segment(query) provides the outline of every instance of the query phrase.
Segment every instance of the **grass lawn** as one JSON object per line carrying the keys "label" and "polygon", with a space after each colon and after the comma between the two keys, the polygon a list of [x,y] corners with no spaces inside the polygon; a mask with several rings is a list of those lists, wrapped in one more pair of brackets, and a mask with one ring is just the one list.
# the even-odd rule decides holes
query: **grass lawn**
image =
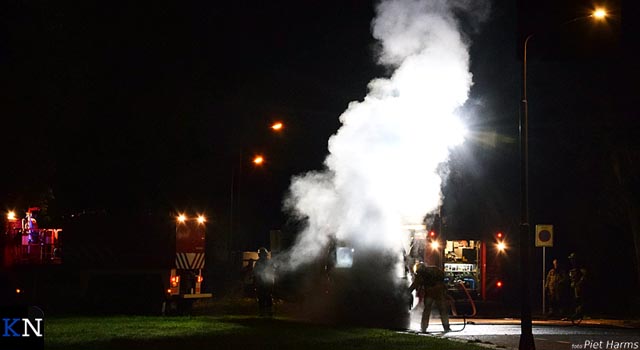
{"label": "grass lawn", "polygon": [[397,333],[391,330],[320,326],[283,318],[266,319],[246,316],[202,316],[180,317],[126,316],[92,317],[50,317],[45,320],[45,349],[111,349],[115,350],[134,349],[164,349],[179,350],[202,349],[303,349],[307,350],[320,349],[397,349],[402,350],[423,349],[485,349],[477,346],[431,337]]}

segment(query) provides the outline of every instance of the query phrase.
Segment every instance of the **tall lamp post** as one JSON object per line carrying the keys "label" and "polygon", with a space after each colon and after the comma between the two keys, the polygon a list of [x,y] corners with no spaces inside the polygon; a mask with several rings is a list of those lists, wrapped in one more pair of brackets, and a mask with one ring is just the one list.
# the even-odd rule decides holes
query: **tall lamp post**
{"label": "tall lamp post", "polygon": [[[527,87],[527,47],[530,40],[534,37],[535,33],[528,35],[525,39],[523,47],[523,65],[522,76],[523,80],[519,131],[520,135],[521,167],[521,209],[520,238],[521,290],[521,334],[519,342],[519,350],[531,350],[535,349],[535,345],[532,332],[531,296],[529,286],[531,251],[530,240],[531,242],[530,232],[528,198],[528,110]],[[596,9],[593,13],[587,16],[578,17],[563,23],[561,25],[568,24],[582,19],[593,18],[600,21],[608,15],[604,9]]]}
{"label": "tall lamp post", "polygon": [[[236,219],[239,213],[234,213],[235,206],[238,206],[238,212],[240,211],[239,204],[240,194],[239,185],[242,168],[244,164],[243,153],[242,147],[240,150],[238,167],[236,173],[236,166],[232,160],[231,173],[230,200],[230,213],[229,220],[230,224],[229,231],[229,235],[227,240],[229,253],[233,252],[233,243],[234,227]],[[251,162],[254,167],[258,167],[263,166],[266,160],[262,154],[256,154],[251,158]],[[284,128],[284,123],[277,121],[268,126],[272,133],[280,133]],[[236,193],[236,187],[238,188]]]}

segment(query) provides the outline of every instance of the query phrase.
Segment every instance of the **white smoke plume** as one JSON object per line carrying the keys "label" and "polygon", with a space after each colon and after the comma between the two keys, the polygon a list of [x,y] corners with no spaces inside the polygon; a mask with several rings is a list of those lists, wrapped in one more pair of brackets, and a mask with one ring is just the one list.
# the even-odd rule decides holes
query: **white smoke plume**
{"label": "white smoke plume", "polygon": [[357,246],[379,250],[398,250],[402,244],[401,225],[421,223],[426,214],[437,208],[441,201],[441,179],[437,172],[438,166],[447,161],[450,147],[462,143],[464,128],[455,112],[467,100],[472,81],[469,65],[468,45],[460,31],[454,12],[464,9],[466,2],[438,0],[386,0],[376,6],[376,16],[372,23],[372,34],[380,43],[380,63],[396,69],[390,78],[375,79],[369,83],[369,92],[363,101],[351,102],[347,110],[340,116],[341,128],[329,140],[329,154],[325,161],[326,170],[319,172],[312,172],[293,178],[286,206],[298,217],[306,220],[306,226],[288,255],[289,263],[294,267],[318,257],[333,236]]}

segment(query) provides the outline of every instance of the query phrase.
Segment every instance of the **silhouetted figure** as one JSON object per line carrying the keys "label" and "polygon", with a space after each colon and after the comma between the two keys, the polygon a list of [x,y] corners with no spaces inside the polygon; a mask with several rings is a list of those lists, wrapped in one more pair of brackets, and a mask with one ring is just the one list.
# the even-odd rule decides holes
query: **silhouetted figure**
{"label": "silhouetted figure", "polygon": [[549,299],[549,316],[558,316],[562,314],[564,310],[563,309],[564,293],[567,287],[567,275],[564,269],[560,267],[558,260],[554,258],[553,262],[553,266],[548,272],[544,287]]}
{"label": "silhouetted figure", "polygon": [[252,259],[247,259],[247,265],[242,268],[241,271],[242,282],[243,286],[242,290],[245,297],[255,297],[255,292],[254,273],[253,268],[254,270],[254,264],[256,260]]}
{"label": "silhouetted figure", "polygon": [[273,302],[272,295],[274,283],[274,270],[268,255],[269,253],[266,248],[257,249],[259,258],[255,263],[253,270],[257,301],[258,303],[259,315],[269,317],[273,316]]}
{"label": "silhouetted figure", "polygon": [[575,253],[571,253],[568,258],[572,267],[569,272],[569,277],[574,299],[575,311],[571,318],[574,319],[579,319],[584,317],[584,309],[586,285],[587,273],[587,269],[578,262],[577,257]]}
{"label": "silhouetted figure", "polygon": [[448,309],[446,303],[446,286],[444,282],[444,272],[439,268],[435,266],[426,266],[423,262],[417,266],[415,279],[409,288],[409,292],[422,288],[424,292],[424,308],[421,321],[421,331],[425,333],[428,326],[432,307],[434,302],[439,311],[443,327],[445,332],[449,332],[450,328],[448,314]]}

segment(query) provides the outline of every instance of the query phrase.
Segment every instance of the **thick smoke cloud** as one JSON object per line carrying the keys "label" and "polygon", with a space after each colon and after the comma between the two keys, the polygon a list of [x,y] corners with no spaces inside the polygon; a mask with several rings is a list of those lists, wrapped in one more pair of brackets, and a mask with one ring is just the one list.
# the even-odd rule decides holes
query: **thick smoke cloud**
{"label": "thick smoke cloud", "polygon": [[[395,327],[408,327],[407,279],[399,278],[405,270],[402,254],[408,238],[402,231],[402,225],[423,223],[425,216],[441,204],[441,174],[445,174],[450,148],[463,142],[464,129],[456,113],[467,99],[473,81],[469,66],[468,42],[461,32],[455,14],[464,15],[467,22],[475,23],[472,13],[486,17],[486,6],[479,6],[480,1],[442,0],[385,0],[377,5],[375,18],[372,23],[372,34],[379,42],[379,63],[393,69],[391,77],[371,80],[365,100],[352,102],[340,117],[342,127],[328,141],[329,154],[324,162],[325,170],[293,177],[285,207],[306,225],[294,245],[285,255],[280,255],[278,265],[284,270],[313,270],[322,272],[305,280],[298,279],[298,284],[310,283],[309,291],[322,293],[311,298],[313,306],[306,311],[307,316],[317,310],[324,320]],[[331,248],[337,245],[345,245],[354,254],[351,269],[332,268]]]}
{"label": "thick smoke cloud", "polygon": [[455,14],[467,9],[470,3],[475,3],[473,10],[485,17],[486,11],[479,11],[478,2],[450,1],[389,0],[380,2],[376,8],[376,16],[372,23],[372,34],[380,43],[379,62],[395,69],[390,78],[375,79],[369,83],[369,92],[363,101],[352,102],[340,118],[343,126],[329,139],[329,154],[325,161],[326,170],[304,174],[293,179],[286,207],[299,218],[306,220],[306,226],[288,256],[290,265],[294,267],[319,257],[333,237],[360,248],[391,251],[400,249],[403,237],[399,228],[404,224],[422,223],[424,216],[438,207],[441,200],[441,180],[437,170],[448,158],[450,147],[463,142],[463,128],[455,112],[466,102],[473,77],[469,71],[468,44],[458,28]]}

